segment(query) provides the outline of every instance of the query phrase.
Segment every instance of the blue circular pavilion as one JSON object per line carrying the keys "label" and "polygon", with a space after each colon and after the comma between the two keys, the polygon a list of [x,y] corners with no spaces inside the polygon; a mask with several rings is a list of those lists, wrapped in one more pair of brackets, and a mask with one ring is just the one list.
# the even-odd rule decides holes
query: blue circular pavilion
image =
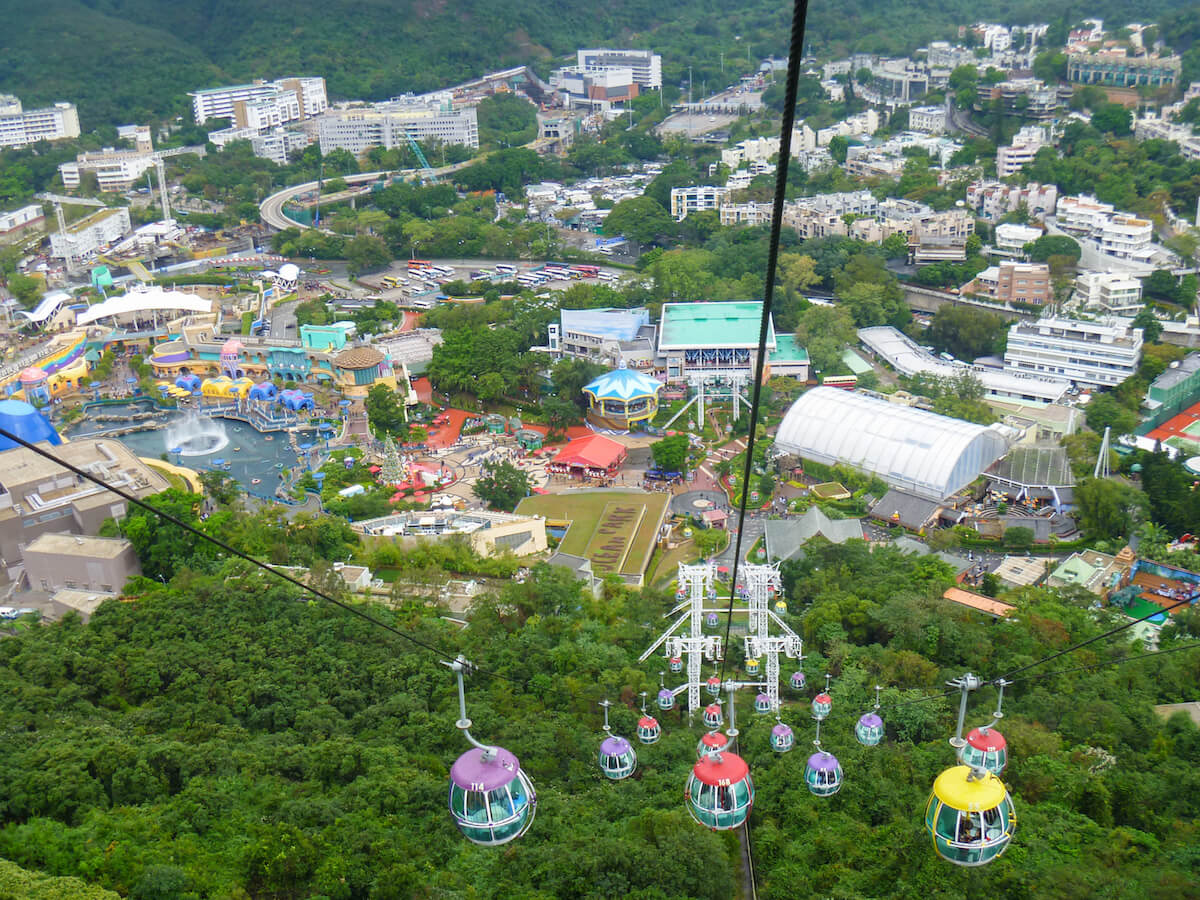
{"label": "blue circular pavilion", "polygon": [[[31,404],[20,400],[8,399],[0,402],[0,429],[31,443],[48,442],[53,445],[61,445],[62,439],[58,433],[46,418]],[[22,446],[0,433],[0,452]]]}
{"label": "blue circular pavilion", "polygon": [[636,426],[648,424],[658,412],[658,392],[663,387],[662,383],[653,378],[623,366],[598,377],[584,387],[582,392],[588,397],[589,405],[587,416],[590,422],[599,426],[616,430],[633,430]]}

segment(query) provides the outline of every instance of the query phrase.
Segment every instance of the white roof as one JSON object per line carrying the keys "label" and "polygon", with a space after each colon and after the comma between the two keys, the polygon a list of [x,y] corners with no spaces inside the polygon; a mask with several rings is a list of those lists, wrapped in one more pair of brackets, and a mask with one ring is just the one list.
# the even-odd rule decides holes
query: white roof
{"label": "white roof", "polygon": [[783,451],[826,464],[844,463],[878,476],[894,487],[931,500],[941,500],[964,487],[1009,450],[1010,429],[995,425],[987,427],[835,388],[816,387],[801,396],[785,416],[778,430],[775,446]]}
{"label": "white roof", "polygon": [[1060,400],[1070,387],[1069,382],[957,363],[948,363],[927,352],[906,335],[889,325],[858,329],[858,336],[863,345],[883,359],[903,375],[911,376],[920,373],[946,378],[956,377],[965,371],[973,374],[979,379],[988,395],[1000,399],[1035,401],[1041,403],[1051,403]]}
{"label": "white roof", "polygon": [[156,288],[151,288],[146,290],[136,291],[113,297],[82,312],[77,317],[77,324],[81,326],[91,324],[101,319],[134,312],[169,311],[208,313],[212,312],[212,301],[196,295]]}
{"label": "white roof", "polygon": [[16,314],[32,322],[41,323],[54,315],[63,303],[72,301],[72,297],[69,293],[62,291],[56,291],[45,295],[34,311],[18,310]]}
{"label": "white roof", "polygon": [[295,281],[299,275],[300,270],[297,265],[290,263],[286,263],[279,267],[279,274],[284,280]]}

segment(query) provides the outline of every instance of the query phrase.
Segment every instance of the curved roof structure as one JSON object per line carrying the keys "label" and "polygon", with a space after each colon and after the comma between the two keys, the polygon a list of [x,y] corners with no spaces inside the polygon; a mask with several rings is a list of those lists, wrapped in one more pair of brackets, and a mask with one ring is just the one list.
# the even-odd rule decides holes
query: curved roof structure
{"label": "curved roof structure", "polygon": [[[30,404],[19,400],[9,399],[0,401],[0,429],[13,434],[22,439],[31,443],[46,441],[53,445],[60,445],[62,440],[58,433],[45,417],[41,415],[35,407]],[[0,434],[0,451],[12,449],[21,445]]]}
{"label": "curved roof structure", "polygon": [[334,364],[340,368],[353,370],[370,368],[379,365],[384,362],[385,356],[377,350],[370,347],[355,347],[343,351],[333,359]]}
{"label": "curved roof structure", "polygon": [[39,384],[47,379],[47,373],[43,370],[34,366],[30,366],[20,372],[18,378],[19,382],[23,385],[30,384]]}
{"label": "curved roof structure", "polygon": [[602,375],[593,380],[582,389],[585,394],[589,394],[598,400],[612,399],[626,401],[640,397],[654,397],[662,387],[662,383],[637,371],[624,368],[619,368]]}
{"label": "curved roof structure", "polygon": [[800,397],[787,413],[777,431],[776,448],[825,464],[843,463],[877,475],[893,487],[937,502],[963,488],[1009,450],[1009,430],[1001,426],[983,426],[835,388],[817,387]]}
{"label": "curved roof structure", "polygon": [[294,281],[298,278],[300,271],[299,267],[292,263],[285,263],[279,267],[279,276],[288,281]]}
{"label": "curved roof structure", "polygon": [[161,311],[178,312],[211,313],[212,309],[212,301],[196,295],[156,288],[134,291],[108,299],[101,303],[93,305],[78,314],[76,321],[77,325],[84,326],[105,318],[132,313]]}
{"label": "curved roof structure", "polygon": [[30,311],[24,310],[18,310],[16,314],[31,322],[41,324],[54,315],[63,304],[72,302],[73,298],[70,294],[64,291],[55,291],[45,295],[34,310]]}
{"label": "curved roof structure", "polygon": [[244,347],[243,342],[236,338],[230,338],[223,344],[220,352],[222,356],[237,356]]}

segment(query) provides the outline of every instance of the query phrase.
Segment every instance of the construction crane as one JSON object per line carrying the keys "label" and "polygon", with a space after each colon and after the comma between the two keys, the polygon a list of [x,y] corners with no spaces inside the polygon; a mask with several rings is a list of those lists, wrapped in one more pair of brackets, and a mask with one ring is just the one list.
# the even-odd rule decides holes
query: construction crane
{"label": "construction crane", "polygon": [[410,147],[411,148],[428,180],[432,183],[438,183],[438,177],[425,156],[419,144],[412,133],[406,129],[405,136]]}
{"label": "construction crane", "polygon": [[34,198],[47,202],[51,202],[54,206],[59,232],[62,237],[65,256],[65,263],[68,271],[76,271],[78,257],[74,252],[75,238],[68,232],[63,209],[64,204],[101,208],[108,208],[106,203],[88,198],[79,198],[46,193],[38,193]]}

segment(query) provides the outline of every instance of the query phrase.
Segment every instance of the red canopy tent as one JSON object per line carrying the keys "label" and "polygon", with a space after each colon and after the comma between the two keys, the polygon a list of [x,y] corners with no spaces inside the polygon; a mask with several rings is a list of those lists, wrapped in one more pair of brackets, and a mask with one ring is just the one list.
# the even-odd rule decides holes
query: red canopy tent
{"label": "red canopy tent", "polygon": [[618,442],[598,434],[592,434],[571,441],[557,453],[547,467],[548,471],[560,474],[567,474],[578,477],[613,477],[627,456],[626,448]]}

